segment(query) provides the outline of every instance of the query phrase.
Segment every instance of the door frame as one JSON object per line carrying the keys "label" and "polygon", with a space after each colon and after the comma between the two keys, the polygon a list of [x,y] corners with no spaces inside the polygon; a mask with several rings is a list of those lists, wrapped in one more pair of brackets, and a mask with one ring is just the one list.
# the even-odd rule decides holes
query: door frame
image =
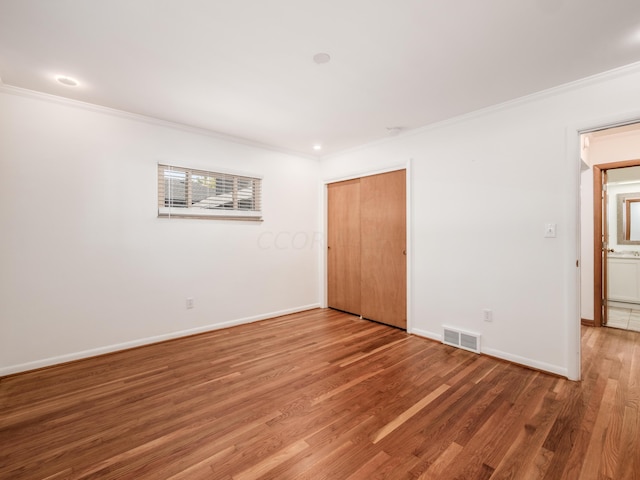
{"label": "door frame", "polygon": [[412,181],[412,159],[408,159],[405,164],[397,164],[384,168],[373,170],[366,170],[338,177],[332,177],[322,181],[321,196],[322,214],[321,218],[324,243],[320,253],[320,290],[321,308],[328,308],[327,274],[328,270],[327,248],[328,238],[328,199],[327,188],[328,184],[402,170],[406,170],[406,288],[406,304],[407,322],[406,333],[413,333],[413,284],[412,280],[413,274],[413,269],[411,261],[413,257],[412,224],[412,214],[413,210],[411,189]]}
{"label": "door frame", "polygon": [[571,380],[577,381],[581,380],[581,339],[582,335],[581,326],[581,267],[580,263],[581,253],[581,238],[580,234],[582,205],[581,200],[581,166],[582,162],[581,153],[581,135],[601,130],[640,122],[640,110],[590,119],[585,118],[566,124],[565,135],[565,166],[563,170],[569,182],[568,189],[572,193],[565,203],[565,214],[567,219],[572,219],[573,229],[569,229],[566,248],[575,255],[572,265],[567,264],[565,279],[565,285],[567,302],[566,309],[568,324],[565,330],[567,337],[567,377]]}
{"label": "door frame", "polygon": [[637,166],[640,166],[640,159],[630,160],[593,165],[594,193],[594,199],[593,203],[594,213],[594,272],[594,327],[602,327],[602,300],[605,287],[602,280],[607,268],[603,261],[602,248],[602,220],[603,216],[602,205],[602,172],[615,169]]}

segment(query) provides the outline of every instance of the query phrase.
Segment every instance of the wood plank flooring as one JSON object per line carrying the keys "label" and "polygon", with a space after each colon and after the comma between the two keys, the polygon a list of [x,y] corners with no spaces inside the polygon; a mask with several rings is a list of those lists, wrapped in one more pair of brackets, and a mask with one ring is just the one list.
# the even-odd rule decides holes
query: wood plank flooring
{"label": "wood plank flooring", "polygon": [[583,382],[574,382],[409,335],[405,332],[332,310],[315,310],[7,377],[0,380],[0,479],[212,479],[229,480],[287,479],[422,479],[640,479],[640,333],[583,327]]}

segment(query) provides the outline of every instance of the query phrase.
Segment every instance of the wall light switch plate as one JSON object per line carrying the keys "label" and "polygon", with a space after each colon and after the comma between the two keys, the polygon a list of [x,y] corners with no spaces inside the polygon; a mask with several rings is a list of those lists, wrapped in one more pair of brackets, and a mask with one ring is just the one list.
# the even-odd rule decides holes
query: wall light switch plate
{"label": "wall light switch plate", "polygon": [[556,238],[557,224],[553,223],[549,223],[545,224],[545,232],[544,237],[547,238]]}

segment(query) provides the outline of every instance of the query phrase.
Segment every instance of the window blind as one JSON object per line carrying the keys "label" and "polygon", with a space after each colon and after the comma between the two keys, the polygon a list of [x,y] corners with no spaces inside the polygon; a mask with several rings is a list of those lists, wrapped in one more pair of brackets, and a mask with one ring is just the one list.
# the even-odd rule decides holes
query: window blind
{"label": "window blind", "polygon": [[158,164],[158,217],[191,217],[257,220],[262,219],[261,204],[261,178],[199,170],[189,168]]}

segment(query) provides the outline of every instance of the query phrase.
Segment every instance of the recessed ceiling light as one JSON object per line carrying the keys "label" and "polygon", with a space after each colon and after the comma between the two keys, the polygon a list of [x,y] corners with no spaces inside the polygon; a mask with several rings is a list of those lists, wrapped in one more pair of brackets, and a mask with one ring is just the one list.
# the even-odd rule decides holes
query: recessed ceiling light
{"label": "recessed ceiling light", "polygon": [[318,53],[313,56],[313,61],[317,64],[324,64],[329,62],[331,58],[329,54],[325,53]]}
{"label": "recessed ceiling light", "polygon": [[316,151],[320,151],[322,149],[322,145],[318,144],[314,144],[312,148]]}
{"label": "recessed ceiling light", "polygon": [[74,87],[79,85],[78,81],[70,77],[66,76],[57,76],[56,79],[59,83],[64,85],[67,86]]}

